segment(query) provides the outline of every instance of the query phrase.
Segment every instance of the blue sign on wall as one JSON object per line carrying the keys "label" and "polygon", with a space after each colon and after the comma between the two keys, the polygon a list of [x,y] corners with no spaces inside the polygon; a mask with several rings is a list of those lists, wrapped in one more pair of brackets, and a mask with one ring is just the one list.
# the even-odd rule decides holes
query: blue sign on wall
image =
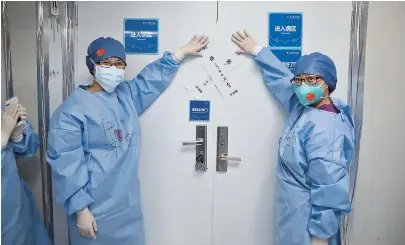
{"label": "blue sign on wall", "polygon": [[210,119],[210,101],[192,100],[190,101],[189,114],[189,120],[192,121],[209,121]]}
{"label": "blue sign on wall", "polygon": [[158,26],[159,22],[158,19],[142,19],[124,18],[124,45],[126,53],[133,54],[158,54]]}
{"label": "blue sign on wall", "polygon": [[296,63],[300,58],[302,54],[301,51],[302,50],[296,49],[298,50],[286,49],[273,49],[272,51],[273,53],[284,65],[292,71],[290,72],[294,72],[294,68]]}
{"label": "blue sign on wall", "polygon": [[295,48],[301,48],[302,44],[302,13],[269,13],[269,47],[273,48],[276,47],[284,48],[288,47]]}

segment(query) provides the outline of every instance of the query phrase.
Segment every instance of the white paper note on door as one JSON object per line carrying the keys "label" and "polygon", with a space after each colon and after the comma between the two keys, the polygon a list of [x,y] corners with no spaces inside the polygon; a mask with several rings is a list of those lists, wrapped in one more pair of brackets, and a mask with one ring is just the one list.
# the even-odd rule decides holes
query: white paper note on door
{"label": "white paper note on door", "polygon": [[[214,55],[210,55],[209,57],[204,57],[202,64],[203,67],[209,76],[211,77],[214,84],[224,98],[233,97],[237,95],[240,91],[239,91],[226,73],[224,69],[224,65],[220,65],[221,63],[217,61]],[[230,66],[230,64],[227,65]]]}

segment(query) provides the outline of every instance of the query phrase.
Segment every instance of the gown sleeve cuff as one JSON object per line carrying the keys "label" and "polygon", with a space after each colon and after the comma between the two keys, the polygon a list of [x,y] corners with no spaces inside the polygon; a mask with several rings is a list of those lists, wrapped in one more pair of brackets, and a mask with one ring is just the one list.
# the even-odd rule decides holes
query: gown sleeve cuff
{"label": "gown sleeve cuff", "polygon": [[256,56],[262,51],[263,47],[259,45],[256,45],[254,49],[252,54],[255,56]]}
{"label": "gown sleeve cuff", "polygon": [[66,210],[69,215],[71,215],[84,208],[94,202],[94,200],[82,189],[76,193],[68,200],[68,204]]}
{"label": "gown sleeve cuff", "polygon": [[184,53],[180,50],[182,49],[180,49],[176,50],[172,55],[172,58],[178,63],[176,64],[180,64],[181,62],[185,57]]}

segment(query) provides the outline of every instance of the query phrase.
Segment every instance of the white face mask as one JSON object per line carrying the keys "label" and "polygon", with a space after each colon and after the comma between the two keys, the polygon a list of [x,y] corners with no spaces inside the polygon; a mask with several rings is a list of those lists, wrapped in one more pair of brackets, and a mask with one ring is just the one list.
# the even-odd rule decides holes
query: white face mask
{"label": "white face mask", "polygon": [[102,86],[104,90],[110,93],[114,91],[117,86],[124,80],[125,70],[123,69],[119,69],[114,66],[108,67],[104,67],[97,65],[96,64],[95,69],[96,69],[95,76],[96,81]]}

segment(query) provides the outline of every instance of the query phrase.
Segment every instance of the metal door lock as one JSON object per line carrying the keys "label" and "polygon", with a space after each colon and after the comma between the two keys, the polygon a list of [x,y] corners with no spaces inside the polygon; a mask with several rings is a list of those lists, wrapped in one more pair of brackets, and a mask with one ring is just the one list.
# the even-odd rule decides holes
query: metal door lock
{"label": "metal door lock", "polygon": [[240,157],[230,156],[228,154],[228,127],[226,126],[220,126],[218,127],[217,128],[217,150],[216,171],[219,172],[227,172],[228,161],[235,161],[240,162],[242,161]]}
{"label": "metal door lock", "polygon": [[196,128],[196,141],[184,141],[182,142],[183,146],[187,146],[194,145],[196,146],[196,153],[195,168],[197,172],[203,172],[207,171],[207,161],[206,163],[207,155],[207,125],[197,125]]}
{"label": "metal door lock", "polygon": [[200,151],[200,152],[196,159],[196,166],[195,164],[196,171],[205,171],[207,170],[204,151]]}

